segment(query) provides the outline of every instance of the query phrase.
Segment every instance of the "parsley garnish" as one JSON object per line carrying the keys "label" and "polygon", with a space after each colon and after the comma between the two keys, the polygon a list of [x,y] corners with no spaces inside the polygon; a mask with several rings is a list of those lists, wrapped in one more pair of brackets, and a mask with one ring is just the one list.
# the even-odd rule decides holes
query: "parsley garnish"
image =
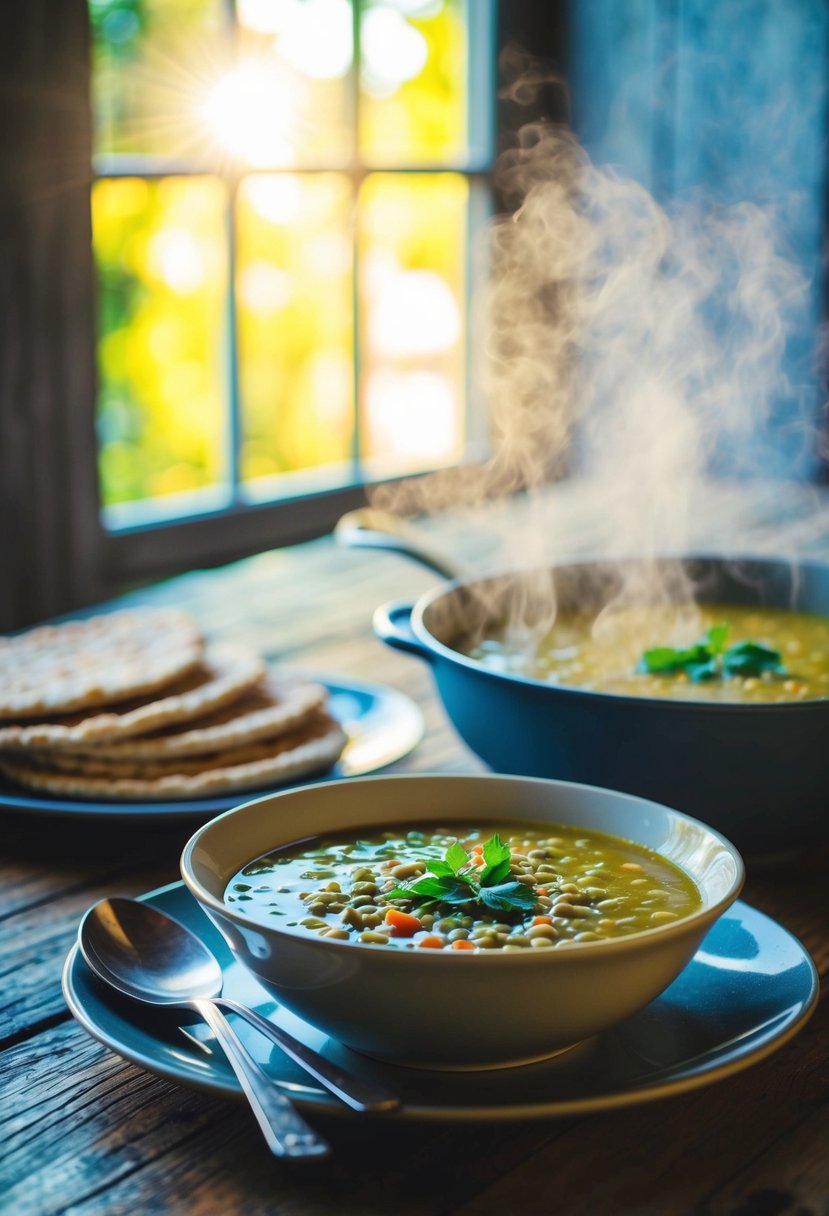
{"label": "parsley garnish", "polygon": [[428,859],[426,864],[430,873],[385,894],[386,900],[411,899],[452,904],[480,903],[493,910],[508,911],[533,908],[537,897],[535,891],[528,884],[515,881],[506,881],[510,871],[510,850],[496,833],[483,844],[483,867],[478,871],[460,842],[454,841],[445,852],[444,859]]}
{"label": "parsley garnish", "polygon": [[709,628],[704,638],[686,647],[657,647],[645,650],[637,668],[639,672],[669,675],[684,671],[693,682],[732,676],[759,676],[768,671],[778,676],[788,674],[778,651],[761,643],[744,641],[725,648],[729,625],[720,623]]}

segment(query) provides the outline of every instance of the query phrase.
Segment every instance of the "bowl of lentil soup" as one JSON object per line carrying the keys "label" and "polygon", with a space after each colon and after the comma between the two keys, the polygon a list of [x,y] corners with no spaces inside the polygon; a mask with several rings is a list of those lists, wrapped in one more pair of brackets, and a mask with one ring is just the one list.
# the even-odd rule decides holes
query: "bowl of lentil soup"
{"label": "bowl of lentil soup", "polygon": [[743,865],[735,847],[707,826],[675,810],[615,791],[549,780],[487,774],[390,776],[326,783],[275,794],[235,808],[200,828],[185,846],[180,867],[189,889],[222,933],[234,954],[283,1005],[353,1049],[383,1060],[432,1068],[494,1068],[543,1058],[597,1035],[653,1000],[682,970],[717,917],[736,899],[743,881]]}
{"label": "bowl of lentil soup", "polygon": [[[725,833],[749,859],[780,855],[829,839],[825,794],[829,778],[829,566],[814,562],[708,556],[654,562],[657,573],[680,567],[695,595],[693,604],[625,602],[620,594],[638,568],[635,561],[576,563],[534,573],[547,581],[558,608],[553,627],[529,643],[507,625],[508,608],[519,574],[445,582],[415,602],[384,604],[374,615],[375,631],[388,645],[427,661],[446,711],[465,743],[494,770],[608,786],[674,806]],[[605,612],[607,604],[623,604],[617,611]]]}

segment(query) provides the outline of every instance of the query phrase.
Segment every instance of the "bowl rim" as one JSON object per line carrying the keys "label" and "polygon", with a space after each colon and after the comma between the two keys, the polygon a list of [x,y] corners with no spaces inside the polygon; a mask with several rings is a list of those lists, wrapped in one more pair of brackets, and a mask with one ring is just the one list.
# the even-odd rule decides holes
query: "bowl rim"
{"label": "bowl rim", "polygon": [[[408,774],[377,774],[317,783],[274,792],[242,803],[210,819],[193,833],[183,847],[180,858],[181,876],[190,893],[202,907],[246,929],[256,928],[322,950],[360,949],[363,954],[428,959],[449,955],[459,957],[483,955],[501,959],[502,964],[514,966],[514,959],[573,958],[623,950],[636,950],[660,938],[683,936],[715,921],[739,896],[746,879],[745,863],[737,847],[723,834],[708,824],[666,804],[604,786],[506,773],[445,773],[428,771]],[[278,926],[250,919],[235,911],[205,888],[192,870],[192,857],[196,848],[217,823],[251,811],[263,804],[289,796],[312,796],[341,785],[345,779],[351,785],[408,783],[436,779],[450,783],[492,782],[517,783],[567,790],[582,790],[645,807],[652,807],[700,828],[717,842],[734,863],[735,875],[726,892],[713,902],[702,906],[677,920],[605,941],[574,942],[568,950],[535,950],[511,954],[499,950],[476,952],[442,950],[425,950],[405,952],[394,946],[292,933]],[[689,876],[699,891],[699,885],[694,877]]]}
{"label": "bowl rim", "polygon": [[[829,696],[798,701],[770,702],[712,701],[637,695],[558,684],[513,672],[503,672],[490,668],[441,641],[427,626],[424,618],[429,609],[441,599],[477,584],[538,572],[570,570],[600,565],[623,565],[637,560],[635,555],[613,558],[597,556],[587,558],[482,572],[453,579],[427,590],[411,603],[410,625],[420,643],[442,659],[484,678],[534,689],[545,689],[545,695],[635,705],[670,713],[757,714],[815,712],[817,708],[829,709]],[[692,552],[679,554],[659,554],[655,559],[659,561],[704,562],[720,566],[740,563],[752,566],[829,572],[829,564],[815,559],[788,559],[777,555]]]}

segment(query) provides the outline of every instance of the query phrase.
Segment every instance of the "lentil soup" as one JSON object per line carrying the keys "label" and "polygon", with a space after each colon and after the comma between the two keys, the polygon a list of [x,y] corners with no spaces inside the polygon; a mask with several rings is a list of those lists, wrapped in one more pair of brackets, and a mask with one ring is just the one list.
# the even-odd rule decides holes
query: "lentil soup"
{"label": "lentil soup", "polygon": [[235,910],[265,923],[277,917],[280,929],[371,945],[477,952],[542,950],[616,938],[667,924],[696,911],[702,903],[693,880],[674,864],[646,847],[603,833],[550,824],[508,823],[404,826],[363,835],[333,835],[288,845],[248,863],[227,884],[223,901]]}
{"label": "lentil soup", "polygon": [[[779,609],[703,603],[683,614],[672,608],[659,606],[626,608],[596,618],[593,612],[560,612],[551,631],[531,647],[504,626],[493,628],[476,642],[460,641],[455,647],[491,670],[506,672],[572,687],[631,696],[744,703],[778,703],[829,698],[829,618]],[[693,679],[683,670],[656,672],[643,670],[642,657],[650,647],[687,645],[704,632],[727,627],[728,644],[759,644],[779,653],[781,670],[767,670],[752,674],[727,674],[719,678]]]}

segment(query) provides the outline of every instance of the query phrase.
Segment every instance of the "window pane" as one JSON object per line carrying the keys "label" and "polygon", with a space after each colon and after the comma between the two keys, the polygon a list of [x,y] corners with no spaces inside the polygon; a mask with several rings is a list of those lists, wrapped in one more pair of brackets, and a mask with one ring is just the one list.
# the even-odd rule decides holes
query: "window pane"
{"label": "window pane", "polygon": [[[299,470],[335,466],[327,476],[340,482],[350,479],[353,438],[353,302],[351,222],[352,204],[350,180],[343,175],[331,173],[304,177],[297,175],[255,175],[242,180],[238,206],[237,303],[242,424],[242,478],[249,482]],[[285,489],[268,480],[247,489],[258,497],[285,493]]]}
{"label": "window pane", "polygon": [[[467,0],[361,0],[360,151],[367,163],[386,165],[459,165],[467,161],[468,132],[467,65],[468,53]],[[482,13],[487,6],[484,0],[479,0]]]}
{"label": "window pane", "polygon": [[362,454],[378,474],[388,475],[451,463],[462,456],[465,435],[466,255],[468,183],[461,175],[374,174],[367,178],[362,190],[360,262],[362,307],[360,436]]}
{"label": "window pane", "polygon": [[95,154],[131,153],[183,159],[205,151],[205,135],[198,111],[209,85],[227,61],[227,7],[223,0],[89,0],[93,45],[93,104],[95,120]]}
{"label": "window pane", "polygon": [[[100,384],[98,415],[102,496],[104,506],[170,496],[216,486],[227,477],[225,332],[227,279],[224,188],[209,178],[170,178],[154,183],[135,178],[99,181],[93,190],[93,239],[99,274],[98,360]],[[169,513],[179,513],[171,501]]]}
{"label": "window pane", "polygon": [[353,154],[353,122],[349,76],[353,57],[352,8],[350,0],[237,0],[239,50],[236,68],[224,82],[219,82],[213,94],[216,102],[214,130],[225,148],[250,167],[335,166],[348,164]]}
{"label": "window pane", "polygon": [[352,157],[349,75],[353,48],[351,0],[237,0],[238,25],[234,29],[227,0],[90,0],[93,41],[93,88],[96,125],[95,151],[99,154],[131,153],[213,165],[236,162],[253,167],[289,167],[296,164],[345,163]]}

